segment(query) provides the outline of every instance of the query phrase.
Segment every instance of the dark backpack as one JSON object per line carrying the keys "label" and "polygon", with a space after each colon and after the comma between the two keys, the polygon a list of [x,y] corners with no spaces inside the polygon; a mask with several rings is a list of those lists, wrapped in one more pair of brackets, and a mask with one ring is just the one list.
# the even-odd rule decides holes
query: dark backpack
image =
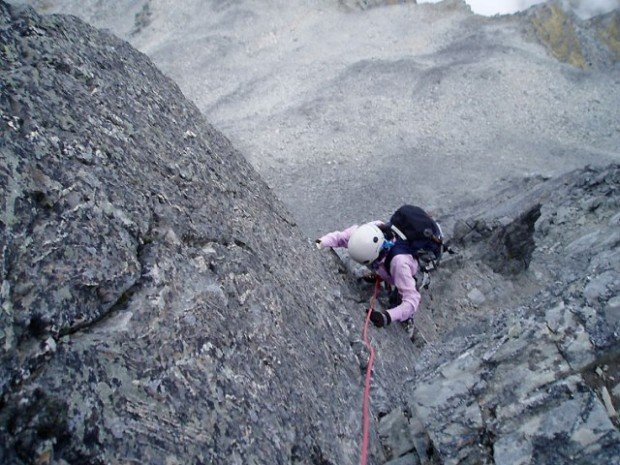
{"label": "dark backpack", "polygon": [[396,240],[395,244],[390,250],[386,258],[385,265],[389,273],[391,262],[394,256],[401,254],[410,254],[418,260],[421,268],[426,271],[437,267],[443,251],[447,250],[444,245],[442,232],[439,226],[422,208],[411,205],[402,205],[392,216],[387,226],[394,233]]}

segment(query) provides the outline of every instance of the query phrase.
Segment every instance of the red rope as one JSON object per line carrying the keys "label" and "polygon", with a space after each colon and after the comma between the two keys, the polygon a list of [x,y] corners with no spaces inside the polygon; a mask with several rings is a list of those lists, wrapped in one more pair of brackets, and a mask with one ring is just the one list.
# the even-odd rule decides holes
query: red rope
{"label": "red rope", "polygon": [[375,356],[375,351],[370,342],[368,336],[368,331],[370,319],[379,290],[381,281],[378,277],[375,284],[374,294],[371,299],[365,321],[363,332],[363,343],[369,351],[369,356],[365,378],[365,383],[363,397],[363,406],[362,417],[363,421],[362,430],[362,446],[360,462],[361,465],[366,465],[368,457],[369,435],[370,418],[369,417],[370,389],[372,372]]}

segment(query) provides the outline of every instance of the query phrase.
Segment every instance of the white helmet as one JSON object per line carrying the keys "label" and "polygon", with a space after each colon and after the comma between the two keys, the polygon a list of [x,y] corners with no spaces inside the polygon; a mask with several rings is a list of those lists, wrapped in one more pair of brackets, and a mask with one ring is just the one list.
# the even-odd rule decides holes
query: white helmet
{"label": "white helmet", "polygon": [[352,259],[364,265],[368,265],[378,258],[385,240],[383,233],[377,225],[372,223],[367,223],[357,228],[351,236],[348,242],[348,251]]}

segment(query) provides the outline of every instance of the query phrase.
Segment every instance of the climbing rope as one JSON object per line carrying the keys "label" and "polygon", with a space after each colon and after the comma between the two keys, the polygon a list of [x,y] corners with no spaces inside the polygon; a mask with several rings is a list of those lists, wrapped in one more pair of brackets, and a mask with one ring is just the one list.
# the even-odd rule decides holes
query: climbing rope
{"label": "climbing rope", "polygon": [[380,287],[381,280],[378,276],[375,283],[374,292],[370,302],[366,317],[362,336],[364,345],[369,350],[369,355],[365,378],[365,383],[363,396],[362,417],[363,421],[362,428],[362,446],[360,462],[361,465],[366,465],[368,457],[369,433],[370,420],[369,415],[370,389],[373,368],[375,356],[375,351],[370,342],[368,336],[368,331],[371,313],[372,313]]}

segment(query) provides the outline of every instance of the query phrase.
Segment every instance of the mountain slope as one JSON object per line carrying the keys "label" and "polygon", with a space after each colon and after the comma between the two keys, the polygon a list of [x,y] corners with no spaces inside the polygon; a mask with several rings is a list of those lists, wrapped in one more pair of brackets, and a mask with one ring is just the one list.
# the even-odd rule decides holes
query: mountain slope
{"label": "mountain slope", "polygon": [[617,70],[605,44],[618,39],[612,22],[600,29],[595,21],[582,22],[554,7],[555,17],[539,23],[538,31],[558,34],[558,50],[566,37],[552,27],[566,20],[580,44],[579,62],[591,61],[601,68],[584,70],[557,61],[545,40],[540,41],[532,24],[546,9],[540,6],[528,14],[491,18],[474,15],[462,1],[447,1],[436,4],[400,4],[359,11],[340,8],[338,2],[260,2],[249,0],[230,2],[184,2],[182,7],[166,0],[101,2],[33,2],[46,10],[77,13],[100,27],[108,27],[150,56],[242,151],[290,209],[309,236],[351,223],[386,216],[404,201],[412,201],[448,213],[465,195],[481,199],[498,178],[535,174],[554,175],[589,163],[601,165],[618,160],[619,134],[617,124],[620,101]]}
{"label": "mountain slope", "polygon": [[[360,331],[362,308],[340,291],[340,283],[311,249],[266,185],[223,135],[206,123],[196,107],[186,101],[176,85],[157,70],[148,58],[117,38],[94,29],[74,17],[46,17],[0,2],[0,68],[3,78],[0,100],[0,176],[2,276],[2,304],[0,368],[0,462],[7,464],[40,463],[254,463],[344,464],[357,462],[361,386],[360,363],[365,357],[351,348]],[[388,362],[386,381],[393,381],[400,369]]]}
{"label": "mountain slope", "polygon": [[[185,100],[178,87],[129,45],[72,17],[45,16],[0,2],[0,133],[1,270],[0,369],[0,462],[12,464],[153,463],[246,463],[351,464],[359,461],[361,389],[368,356],[359,338],[370,289],[329,255],[313,250],[268,188],[225,137],[204,121],[197,108]],[[497,465],[553,463],[617,463],[619,442],[617,407],[620,401],[618,269],[619,168],[615,165],[605,168],[587,168],[551,180],[537,175],[512,183],[505,181],[482,202],[466,199],[445,219],[460,253],[445,260],[424,296],[413,326],[397,324],[370,332],[378,355],[373,375],[370,463],[493,463]],[[385,292],[377,305],[387,305]],[[397,66],[415,70],[409,62]]]}

